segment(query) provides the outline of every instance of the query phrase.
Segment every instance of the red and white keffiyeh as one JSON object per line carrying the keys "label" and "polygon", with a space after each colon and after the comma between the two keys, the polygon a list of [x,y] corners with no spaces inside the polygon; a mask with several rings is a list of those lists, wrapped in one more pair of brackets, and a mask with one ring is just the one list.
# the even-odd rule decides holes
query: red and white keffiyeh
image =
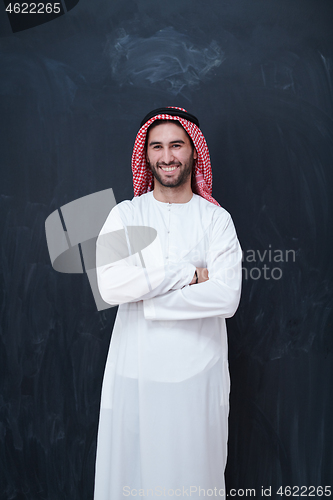
{"label": "red and white keffiyeh", "polygon": [[[181,117],[164,114],[159,114],[154,116],[144,123],[137,134],[133,150],[132,159],[133,184],[134,188],[134,196],[139,196],[152,190],[153,188],[153,175],[147,164],[145,150],[145,145],[147,130],[152,123],[156,120],[177,120],[184,128],[191,138],[196,149],[198,158],[197,157],[194,174],[194,181],[192,185],[193,192],[201,196],[215,205],[220,206],[218,202],[211,196],[212,192],[212,172],[209,152],[207,144],[203,135],[200,129],[196,124]],[[171,107],[169,108],[176,109],[186,112],[185,108]]]}

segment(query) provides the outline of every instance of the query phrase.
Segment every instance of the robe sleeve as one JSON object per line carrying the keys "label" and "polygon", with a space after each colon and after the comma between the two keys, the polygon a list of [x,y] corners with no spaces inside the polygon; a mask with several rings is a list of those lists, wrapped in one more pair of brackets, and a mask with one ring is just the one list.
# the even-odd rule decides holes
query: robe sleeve
{"label": "robe sleeve", "polygon": [[231,217],[226,221],[221,216],[214,224],[207,260],[207,266],[209,274],[209,280],[203,283],[187,286],[182,289],[170,291],[161,296],[144,300],[144,317],[149,320],[187,320],[219,316],[227,318],[233,316],[237,309],[239,303],[241,287],[241,269],[242,253]]}
{"label": "robe sleeve", "polygon": [[[123,216],[125,211],[116,206],[109,215],[98,237],[96,247],[96,263],[98,288],[104,301],[112,305],[117,305],[130,302],[135,302],[164,294],[169,291],[181,288],[188,284],[192,281],[196,267],[190,263],[170,263],[166,265],[163,258],[162,250],[158,235],[150,244],[139,252],[131,255],[131,245],[129,241],[127,228],[130,224],[130,217]],[[128,219],[125,224],[124,218]]]}

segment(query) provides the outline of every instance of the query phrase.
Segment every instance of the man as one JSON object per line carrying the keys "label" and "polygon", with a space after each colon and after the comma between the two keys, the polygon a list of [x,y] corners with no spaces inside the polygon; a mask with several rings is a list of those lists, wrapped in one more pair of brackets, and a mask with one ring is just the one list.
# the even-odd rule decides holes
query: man
{"label": "man", "polygon": [[[120,304],[115,324],[103,382],[96,463],[95,500],[118,500],[126,496],[149,496],[202,498],[205,494],[211,497],[211,490],[221,497],[224,492],[224,471],[226,460],[229,380],[225,318],[233,315],[239,303],[241,274],[241,251],[230,215],[211,197],[212,179],[208,148],[196,118],[181,108],[161,108],[150,113],[143,120],[134,145],[132,164],[135,197],[116,206],[111,212],[100,234],[97,244],[97,269],[99,289],[104,300],[112,305]],[[131,254],[131,227],[155,228],[158,236],[146,248]],[[126,234],[128,246],[125,251],[119,235]]]}

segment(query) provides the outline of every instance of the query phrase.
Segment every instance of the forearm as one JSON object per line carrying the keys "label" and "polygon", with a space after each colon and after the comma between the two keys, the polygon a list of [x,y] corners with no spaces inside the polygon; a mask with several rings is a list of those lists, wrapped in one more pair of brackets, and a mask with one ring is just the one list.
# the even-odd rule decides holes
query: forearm
{"label": "forearm", "polygon": [[182,264],[170,264],[166,266],[159,266],[147,268],[132,265],[116,265],[104,266],[97,269],[97,278],[100,293],[104,301],[112,305],[116,305],[131,302],[150,299],[158,296],[162,296],[172,290],[174,291],[183,287],[191,282],[195,269],[194,265],[181,263]]}
{"label": "forearm", "polygon": [[185,320],[211,317],[216,316],[231,317],[235,312],[238,306],[241,288],[240,283],[240,279],[235,279],[234,283],[226,284],[210,278],[208,281],[190,286],[186,286],[185,288],[168,292],[164,295],[150,299],[144,301],[144,314],[146,319],[151,320]]}
{"label": "forearm", "polygon": [[[160,297],[153,298],[144,301],[144,313],[146,319],[155,320],[165,320],[196,319],[216,316],[231,317],[237,309],[240,297],[241,287],[241,264],[242,254],[241,249],[232,226],[229,226],[230,232],[229,238],[225,237],[227,243],[222,251],[218,250],[223,246],[218,242],[216,242],[213,254],[213,258],[209,259],[208,268],[208,280],[197,284],[192,284],[180,290],[171,291]],[[206,269],[198,268],[199,274],[203,280]]]}

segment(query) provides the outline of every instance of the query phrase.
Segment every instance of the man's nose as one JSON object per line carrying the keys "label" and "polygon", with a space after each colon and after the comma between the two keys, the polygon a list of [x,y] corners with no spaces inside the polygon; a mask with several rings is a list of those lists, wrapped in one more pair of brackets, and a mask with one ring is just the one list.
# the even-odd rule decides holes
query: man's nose
{"label": "man's nose", "polygon": [[162,156],[161,161],[167,164],[173,161],[174,159],[174,155],[172,150],[168,148],[164,148],[162,154]]}

